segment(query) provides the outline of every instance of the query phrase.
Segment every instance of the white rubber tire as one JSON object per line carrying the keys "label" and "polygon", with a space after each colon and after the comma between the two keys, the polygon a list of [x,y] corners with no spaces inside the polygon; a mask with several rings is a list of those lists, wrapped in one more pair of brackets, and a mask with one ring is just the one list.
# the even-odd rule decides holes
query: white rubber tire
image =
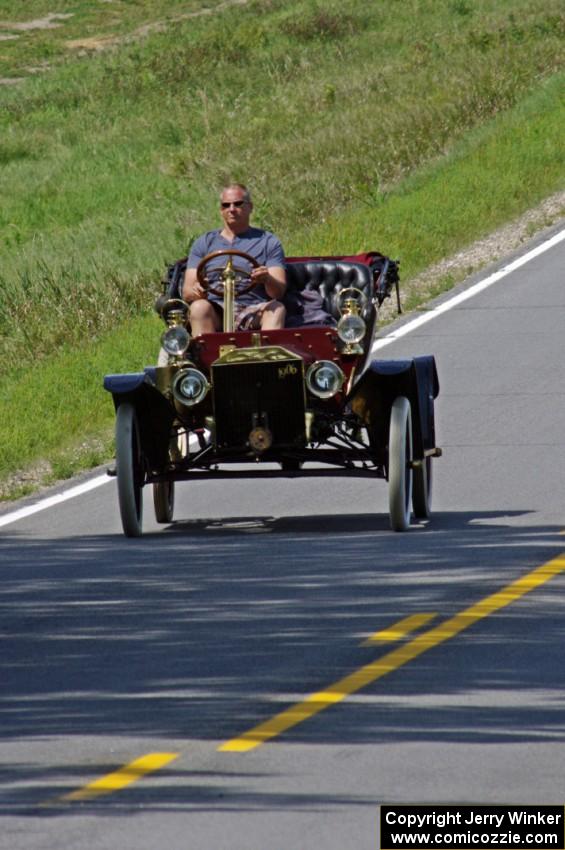
{"label": "white rubber tire", "polygon": [[174,481],[154,482],[153,489],[153,496],[156,521],[164,524],[172,522],[174,511],[175,487]]}
{"label": "white rubber tire", "polygon": [[412,493],[412,427],[410,402],[406,397],[398,396],[392,406],[390,419],[388,461],[389,512],[391,528],[395,531],[406,531],[410,525]]}
{"label": "white rubber tire", "polygon": [[413,488],[412,501],[414,516],[418,519],[427,519],[431,516],[432,494],[432,461],[431,457],[425,457],[421,467],[414,468],[413,475]]}
{"label": "white rubber tire", "polygon": [[143,501],[142,492],[142,478],[140,445],[136,414],[134,408],[130,403],[124,402],[118,406],[115,431],[116,453],[116,467],[119,507],[124,534],[128,537],[139,537],[142,533]]}

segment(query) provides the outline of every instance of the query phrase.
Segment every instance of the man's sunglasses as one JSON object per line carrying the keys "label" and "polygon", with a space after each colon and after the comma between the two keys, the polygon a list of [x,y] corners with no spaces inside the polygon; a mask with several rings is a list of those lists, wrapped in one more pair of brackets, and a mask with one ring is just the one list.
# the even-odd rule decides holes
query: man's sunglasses
{"label": "man's sunglasses", "polygon": [[221,202],[221,207],[222,209],[226,209],[232,206],[234,206],[238,208],[242,207],[246,202],[245,200],[237,200],[239,201],[229,202]]}

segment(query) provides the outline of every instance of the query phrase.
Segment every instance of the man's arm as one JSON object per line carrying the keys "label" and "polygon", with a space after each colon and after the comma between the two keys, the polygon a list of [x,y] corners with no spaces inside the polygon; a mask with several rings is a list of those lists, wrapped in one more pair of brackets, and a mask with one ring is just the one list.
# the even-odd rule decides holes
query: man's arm
{"label": "man's arm", "polygon": [[197,268],[200,262],[208,253],[206,241],[207,234],[202,234],[192,245],[187,261],[187,265],[183,285],[182,296],[184,300],[190,302],[205,297],[205,291],[198,281],[197,276]]}
{"label": "man's arm", "polygon": [[267,268],[266,266],[260,266],[252,270],[251,275],[251,279],[255,282],[264,286],[266,293],[273,299],[281,300],[286,290],[286,274],[285,269],[281,266],[272,266]]}
{"label": "man's arm", "polygon": [[182,292],[182,296],[185,301],[190,302],[205,297],[204,289],[198,281],[195,268],[186,268]]}
{"label": "man's arm", "polygon": [[280,241],[274,234],[270,233],[267,236],[266,255],[265,264],[252,271],[251,276],[252,280],[262,284],[267,294],[273,299],[279,300],[283,298],[286,290],[286,274],[284,266],[284,251]]}

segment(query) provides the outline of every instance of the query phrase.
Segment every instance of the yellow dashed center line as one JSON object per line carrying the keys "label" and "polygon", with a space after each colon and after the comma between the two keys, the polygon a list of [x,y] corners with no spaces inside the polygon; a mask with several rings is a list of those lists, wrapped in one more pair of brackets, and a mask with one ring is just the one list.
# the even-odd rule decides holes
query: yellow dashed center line
{"label": "yellow dashed center line", "polygon": [[[539,567],[495,593],[488,596],[440,624],[336,682],[324,690],[315,693],[241,735],[222,744],[217,750],[224,752],[246,752],[259,746],[399,668],[429,650],[454,637],[477,622],[500,610],[565,571],[565,553]],[[123,789],[147,775],[164,767],[178,757],[180,753],[150,753],[82,787],[43,804],[49,806],[70,802],[91,800]],[[390,628],[375,633],[367,640],[367,644],[400,639],[431,620],[436,614],[420,614],[405,618]]]}
{"label": "yellow dashed center line", "polygon": [[454,637],[479,621],[502,609],[548,581],[565,570],[565,555],[560,555],[495,593],[488,596],[454,616],[373,662],[364,666],[321,691],[314,693],[302,701],[239,736],[224,743],[218,748],[220,752],[246,752],[259,746],[390,673],[396,670],[429,650]]}
{"label": "yellow dashed center line", "polygon": [[397,641],[431,621],[437,615],[434,613],[422,613],[409,616],[401,620],[392,626],[374,633],[361,644],[361,646],[370,646],[377,643]]}
{"label": "yellow dashed center line", "polygon": [[178,757],[179,753],[152,753],[141,757],[122,767],[90,783],[83,787],[57,798],[49,804],[51,805],[64,802],[82,801],[89,800],[118,791],[137,781],[147,775],[162,768]]}

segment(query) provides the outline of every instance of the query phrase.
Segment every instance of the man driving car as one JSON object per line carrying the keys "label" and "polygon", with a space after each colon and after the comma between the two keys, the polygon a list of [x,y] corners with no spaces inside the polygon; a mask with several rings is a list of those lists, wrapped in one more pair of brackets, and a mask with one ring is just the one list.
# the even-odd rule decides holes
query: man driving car
{"label": "man driving car", "polygon": [[[202,259],[212,252],[236,250],[247,253],[260,264],[255,268],[239,257],[235,260],[238,266],[249,267],[249,276],[254,288],[244,293],[235,293],[235,329],[268,329],[283,328],[285,320],[285,308],[280,300],[284,295],[286,287],[283,246],[273,233],[250,226],[250,219],[253,207],[249,190],[241,183],[231,183],[222,190],[220,198],[220,211],[223,221],[223,228],[204,233],[194,242],[188,258],[183,287],[183,298],[190,303],[190,322],[193,336],[220,330],[222,326],[222,301],[218,295],[206,292],[197,278],[197,268]],[[215,269],[224,269],[227,260],[225,256],[210,261],[206,269],[207,276],[213,278]]]}

